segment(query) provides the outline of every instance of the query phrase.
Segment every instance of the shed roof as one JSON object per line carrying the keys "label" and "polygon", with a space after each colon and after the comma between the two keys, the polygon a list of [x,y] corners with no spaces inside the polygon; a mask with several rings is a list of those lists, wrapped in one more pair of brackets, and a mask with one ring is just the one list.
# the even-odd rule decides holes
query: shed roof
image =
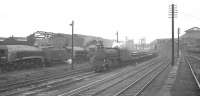
{"label": "shed roof", "polygon": [[195,27],[191,28],[185,31],[186,33],[191,32],[200,32],[200,28],[198,27]]}
{"label": "shed roof", "polygon": [[196,27],[192,27],[194,28],[191,28],[185,31],[186,33],[185,34],[181,36],[181,38],[185,38],[196,39],[200,39],[200,28]]}

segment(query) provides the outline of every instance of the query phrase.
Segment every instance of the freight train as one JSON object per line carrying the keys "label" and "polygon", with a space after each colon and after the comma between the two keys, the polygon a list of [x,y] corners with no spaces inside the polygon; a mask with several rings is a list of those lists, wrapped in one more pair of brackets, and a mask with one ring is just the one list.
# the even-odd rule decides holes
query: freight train
{"label": "freight train", "polygon": [[102,43],[98,43],[96,49],[94,53],[93,51],[93,55],[92,57],[91,55],[90,62],[94,71],[96,72],[100,72],[104,71],[109,70],[112,68],[118,67],[120,66],[124,66],[128,64],[133,63],[139,62],[150,59],[158,55],[155,53],[140,52],[136,52],[132,53],[128,50],[125,48],[108,48],[104,47]]}
{"label": "freight train", "polygon": [[[43,49],[32,46],[24,45],[0,45],[0,71],[5,72],[9,71],[26,69],[42,67],[46,67],[51,66],[58,64],[63,64],[65,61],[66,60],[70,58],[71,54],[69,50],[65,49],[61,49],[49,48]],[[79,52],[79,50],[75,56],[75,58],[81,58],[81,56],[85,57],[86,56],[86,52]]]}

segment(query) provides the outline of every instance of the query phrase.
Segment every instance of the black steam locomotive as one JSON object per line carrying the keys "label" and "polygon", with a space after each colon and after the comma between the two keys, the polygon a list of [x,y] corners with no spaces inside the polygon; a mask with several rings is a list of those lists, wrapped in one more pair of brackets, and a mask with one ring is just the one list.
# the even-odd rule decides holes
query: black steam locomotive
{"label": "black steam locomotive", "polygon": [[52,66],[56,64],[63,64],[66,59],[69,58],[70,54],[66,49],[57,49],[51,48],[43,49],[32,46],[24,45],[0,45],[0,71],[6,72],[7,71],[19,70],[23,69],[36,68],[41,67]]}
{"label": "black steam locomotive", "polygon": [[132,63],[138,62],[142,61],[147,60],[156,56],[158,55],[156,53],[140,52],[136,52],[132,53],[128,50],[125,48],[108,48],[104,47],[102,43],[98,43],[96,49],[94,53],[93,51],[93,56],[91,56],[90,61],[90,62],[93,67],[93,69],[95,72],[99,72],[109,70],[110,68],[122,66]]}

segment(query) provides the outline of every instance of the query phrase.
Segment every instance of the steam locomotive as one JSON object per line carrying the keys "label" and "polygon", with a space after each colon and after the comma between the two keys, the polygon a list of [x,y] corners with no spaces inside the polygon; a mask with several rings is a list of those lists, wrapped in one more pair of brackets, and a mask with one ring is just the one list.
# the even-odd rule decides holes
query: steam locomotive
{"label": "steam locomotive", "polygon": [[[24,45],[0,45],[0,71],[4,72],[16,70],[28,69],[33,68],[44,67],[53,66],[59,64],[64,64],[66,59],[70,58],[71,52],[70,54],[70,50],[64,49],[47,48],[43,49],[32,46]],[[86,58],[86,52],[82,51],[74,51],[77,53],[74,53],[75,59],[83,58],[82,57]]]}
{"label": "steam locomotive", "polygon": [[150,59],[158,55],[156,53],[140,52],[132,53],[128,50],[125,48],[118,48],[120,47],[112,48],[107,48],[102,45],[104,44],[100,42],[99,44],[98,42],[95,52],[92,54],[94,55],[90,58],[90,62],[94,71],[96,72],[100,72],[104,71],[109,70],[112,68],[113,68],[126,65],[132,63],[140,62],[146,60]]}

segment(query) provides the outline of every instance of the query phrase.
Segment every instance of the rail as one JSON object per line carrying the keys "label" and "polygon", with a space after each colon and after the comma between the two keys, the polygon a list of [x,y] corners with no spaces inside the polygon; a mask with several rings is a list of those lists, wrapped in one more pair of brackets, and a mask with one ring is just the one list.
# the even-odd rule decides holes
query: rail
{"label": "rail", "polygon": [[[86,91],[87,90],[89,90],[93,87],[98,85],[102,85],[103,82],[103,84],[110,81],[111,81],[116,78],[120,78],[119,77],[124,75],[120,75],[124,73],[121,73],[117,73],[111,76],[106,76],[105,78],[95,81],[84,86],[82,86],[73,90],[69,91],[65,93],[65,92],[58,95],[59,96],[74,96],[81,93],[82,91],[82,93]],[[140,73],[138,72],[142,71],[147,68],[147,69],[151,68],[148,66],[143,66],[143,68],[142,68],[135,73],[131,75],[128,74],[128,76],[126,78],[130,77],[135,74]],[[118,83],[126,79],[122,78],[124,79],[120,80],[112,81]],[[109,89],[110,87],[111,86],[115,85],[115,83],[112,85],[108,86]],[[156,63],[151,62],[153,63],[151,66],[155,64]],[[92,94],[96,93],[97,92],[92,92]],[[130,72],[128,71],[129,72],[125,72],[126,74]],[[89,94],[92,96],[94,95]]]}
{"label": "rail", "polygon": [[69,76],[80,73],[84,72],[84,70],[75,70],[77,71],[72,71],[67,73],[67,72],[60,74],[62,73],[58,73],[60,72],[54,74],[50,76],[38,78],[34,78],[23,80],[25,81],[14,82],[14,83],[12,82],[2,86],[0,86],[0,93],[12,90],[14,89],[23,87],[28,86],[34,84],[40,83],[51,80],[56,79],[62,78],[68,76]]}
{"label": "rail", "polygon": [[[188,64],[199,90],[200,89],[200,84],[199,81],[198,81],[197,76],[195,74],[194,70],[193,69],[189,61],[189,59],[188,59],[189,57],[186,57],[184,58],[187,64]],[[195,59],[197,59],[196,57]],[[191,56],[190,56],[191,57]],[[193,58],[194,58],[194,57]]]}
{"label": "rail", "polygon": [[[135,94],[131,96],[138,96],[142,93],[144,89],[148,87],[148,86],[155,78],[161,74],[164,70],[165,69],[169,66],[170,63],[168,63],[168,64],[164,66],[163,70],[159,71],[158,72],[158,73],[151,77],[150,76],[150,81],[149,79],[146,80],[149,80],[147,83],[146,82],[144,86],[142,86],[142,88],[136,90],[138,91],[134,93],[136,94],[132,93]],[[130,88],[135,85],[141,80],[145,78],[147,75],[152,74],[152,73],[156,68],[153,70],[152,70],[149,72],[145,74],[138,79],[132,83],[130,84],[126,87],[114,95],[112,96],[119,96],[123,94],[125,92]]]}

